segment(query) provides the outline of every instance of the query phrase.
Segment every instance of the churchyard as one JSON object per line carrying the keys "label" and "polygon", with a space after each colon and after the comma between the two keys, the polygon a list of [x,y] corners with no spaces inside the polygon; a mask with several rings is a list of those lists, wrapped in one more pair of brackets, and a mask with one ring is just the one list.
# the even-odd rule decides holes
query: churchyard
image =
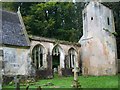
{"label": "churchyard", "polygon": [[[119,64],[120,66],[119,47],[116,45],[119,45],[118,40],[116,40],[117,32],[119,37],[120,36],[118,31],[115,29],[119,29],[115,23],[119,21],[119,13],[117,17],[114,13],[113,13],[111,8],[103,4],[97,0],[92,0],[88,3],[83,4],[84,9],[79,10],[76,2],[75,4],[71,3],[66,4],[56,3],[48,3],[50,2],[35,4],[35,6],[28,6],[32,9],[28,12],[32,12],[30,14],[26,15],[28,19],[24,20],[21,12],[24,7],[23,3],[19,6],[17,12],[13,12],[4,10],[0,10],[2,14],[2,19],[0,19],[2,22],[2,35],[0,35],[2,39],[2,44],[0,47],[0,90],[46,90],[44,89],[50,90],[50,88],[53,90],[57,88],[71,89],[74,88],[87,88],[91,89],[96,88],[105,88],[103,89],[110,88],[108,89],[114,88],[118,89],[119,85],[120,69]],[[74,6],[70,11],[75,10],[74,15],[70,14],[63,14],[63,10],[64,6]],[[114,15],[118,20],[114,22]],[[28,24],[24,24],[25,21],[30,21]],[[28,33],[29,29],[31,30],[31,34]],[[82,19],[79,22],[79,16]],[[31,28],[26,28],[30,25]],[[68,8],[64,13],[69,10]],[[78,16],[77,12],[80,11]],[[50,37],[54,35],[56,37]],[[75,40],[73,38],[77,36]],[[67,24],[66,22],[71,23]],[[82,4],[78,4],[81,6]],[[81,33],[78,35],[77,33]],[[57,21],[60,20],[60,22]]]}
{"label": "churchyard", "polygon": [[[74,77],[73,76],[65,77],[60,77],[56,75],[55,75],[53,79],[40,79],[35,82],[31,82],[29,81],[26,83],[20,83],[20,88],[22,88],[22,90],[27,90],[26,88],[28,85],[29,87],[29,89],[28,90],[36,90],[37,87],[38,89],[39,85],[42,89],[43,90],[50,88],[73,88],[74,79],[73,79]],[[79,75],[78,80],[81,86],[81,88],[118,88],[119,84],[118,78],[120,77],[120,73],[119,75],[111,76],[80,76]],[[15,84],[12,82],[11,82],[7,85],[3,85],[3,90],[9,90],[7,89],[13,90],[14,87],[15,89]]]}

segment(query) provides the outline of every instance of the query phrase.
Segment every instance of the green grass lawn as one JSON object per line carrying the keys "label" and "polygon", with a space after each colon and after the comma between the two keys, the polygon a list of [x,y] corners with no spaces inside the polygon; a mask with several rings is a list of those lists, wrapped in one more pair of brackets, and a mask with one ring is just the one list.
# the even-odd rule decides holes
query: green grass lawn
{"label": "green grass lawn", "polygon": [[[86,77],[82,76],[79,76],[79,81],[81,85],[82,88],[118,88],[118,77],[120,77],[120,75],[117,75],[113,76],[90,76]],[[61,77],[55,76],[54,79],[50,79],[38,80],[38,82],[35,82],[34,85],[30,85],[30,88],[32,88],[31,90],[35,90],[33,88],[35,88],[40,85],[42,88],[72,88],[72,86],[71,86],[73,83],[73,78],[72,76],[68,77]],[[4,88],[12,88],[15,86],[3,86],[3,89],[4,90]],[[47,82],[48,84],[49,82],[53,84],[54,85],[48,86],[46,86]],[[21,86],[21,88],[25,88],[27,86]]]}

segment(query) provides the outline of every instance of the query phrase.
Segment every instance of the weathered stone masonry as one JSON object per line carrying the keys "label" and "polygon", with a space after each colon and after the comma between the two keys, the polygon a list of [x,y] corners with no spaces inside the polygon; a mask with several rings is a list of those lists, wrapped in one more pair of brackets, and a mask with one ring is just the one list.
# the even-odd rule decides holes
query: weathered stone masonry
{"label": "weathered stone masonry", "polygon": [[57,71],[60,76],[64,75],[65,76],[72,75],[72,68],[74,68],[74,63],[76,62],[79,68],[79,62],[80,64],[79,58],[80,52],[79,54],[80,48],[80,44],[73,44],[69,42],[54,40],[40,37],[36,37],[34,36],[29,38],[27,35],[23,21],[19,9],[17,13],[10,12],[1,10],[0,12],[1,12],[3,17],[2,18],[2,52],[3,56],[2,54],[3,61],[2,59],[3,65],[3,70],[2,74],[5,76],[9,77],[17,75],[34,76],[46,78],[46,77],[51,78],[53,77],[55,71],[56,73]]}
{"label": "weathered stone masonry", "polygon": [[2,70],[3,70],[2,74],[6,76],[24,75],[28,75],[29,73],[28,71],[29,63],[31,60],[30,55],[29,57],[30,52],[29,47],[30,49],[30,42],[26,32],[25,33],[24,23],[23,23],[21,15],[19,9],[17,13],[10,12],[2,10],[0,10],[0,13],[2,13],[2,39],[1,43],[2,41],[2,47],[1,45],[2,50],[1,51],[3,55],[2,56],[2,64],[3,62]]}
{"label": "weathered stone masonry", "polygon": [[[46,78],[50,78],[54,77],[54,73],[58,73],[58,75],[63,76],[68,76],[73,74],[72,70],[74,67],[75,62],[77,66],[81,70],[82,68],[82,74],[85,75],[115,75],[117,72],[117,57],[116,42],[114,34],[115,30],[114,24],[114,20],[112,12],[110,9],[95,1],[91,1],[85,8],[83,11],[83,35],[79,42],[80,43],[75,43],[75,44],[71,42],[62,41],[40,37],[35,36],[29,37],[27,35],[23,21],[19,9],[17,13],[14,13],[0,10],[2,14],[2,20],[0,19],[2,22],[2,42],[2,46],[0,46],[0,47],[0,68],[2,64],[3,62],[2,70],[1,69],[0,70],[3,75],[10,76],[20,75],[31,76]],[[1,83],[1,79],[0,77],[0,81]]]}
{"label": "weathered stone masonry", "polygon": [[117,54],[116,43],[116,39],[114,35],[115,29],[114,23],[114,19],[112,11],[108,8],[98,2],[94,1],[93,1],[89,3],[83,11],[83,35],[79,42],[80,42],[81,46],[81,56],[83,68],[82,71],[83,71],[83,75],[115,75],[117,72]]}
{"label": "weathered stone masonry", "polygon": [[[32,60],[33,63],[36,67],[37,74],[40,74],[37,76],[42,76],[41,74],[44,72],[43,78],[45,76],[49,77],[53,77],[54,73],[53,73],[55,68],[56,68],[58,73],[61,77],[63,75],[65,76],[72,75],[72,70],[74,67],[74,63],[77,63],[77,66],[80,67],[80,44],[73,44],[69,42],[60,41],[52,40],[54,39],[49,39],[41,37],[36,37],[34,36],[30,38],[31,42],[31,48],[30,48]],[[56,65],[54,65],[54,62],[57,62],[58,59],[58,64]],[[53,59],[57,56],[56,60]],[[38,55],[38,58],[35,57]]]}

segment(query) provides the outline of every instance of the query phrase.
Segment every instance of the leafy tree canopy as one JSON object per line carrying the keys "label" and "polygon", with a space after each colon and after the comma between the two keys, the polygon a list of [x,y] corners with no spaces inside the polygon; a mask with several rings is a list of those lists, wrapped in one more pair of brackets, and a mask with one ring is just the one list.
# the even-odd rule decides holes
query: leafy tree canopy
{"label": "leafy tree canopy", "polygon": [[70,41],[77,42],[82,35],[82,21],[81,17],[82,17],[81,11],[83,7],[83,4],[80,3],[78,4],[70,2],[42,2],[36,3],[16,2],[12,3],[14,2],[10,3],[3,3],[3,8],[13,11],[17,11],[18,6],[21,6],[21,11],[24,21],[27,30],[29,34],[31,34],[46,37],[55,38],[57,39]]}
{"label": "leafy tree canopy", "polygon": [[[75,3],[69,2],[36,2],[10,2],[12,3],[8,2],[10,3],[3,3],[3,9],[6,9],[12,11],[17,11],[18,6],[21,6],[21,11],[28,34],[36,35],[46,37],[54,38],[62,40],[72,41],[73,42],[77,42],[80,38],[82,35],[82,12],[85,3],[79,2]],[[120,2],[111,2],[105,3],[105,2],[101,4],[103,4],[112,9],[114,14],[115,23],[115,27],[117,34],[117,44],[118,48],[117,49],[119,54],[117,55],[120,56],[120,22],[119,24],[120,19]]]}

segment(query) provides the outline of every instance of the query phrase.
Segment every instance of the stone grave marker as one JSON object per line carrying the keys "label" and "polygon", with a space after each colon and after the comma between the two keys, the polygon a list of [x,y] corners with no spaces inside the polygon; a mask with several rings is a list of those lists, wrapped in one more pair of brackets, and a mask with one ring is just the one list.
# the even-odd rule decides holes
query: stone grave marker
{"label": "stone grave marker", "polygon": [[71,71],[74,72],[74,82],[73,87],[78,88],[80,87],[80,85],[78,81],[78,74],[80,70],[78,67],[74,66],[74,69]]}

